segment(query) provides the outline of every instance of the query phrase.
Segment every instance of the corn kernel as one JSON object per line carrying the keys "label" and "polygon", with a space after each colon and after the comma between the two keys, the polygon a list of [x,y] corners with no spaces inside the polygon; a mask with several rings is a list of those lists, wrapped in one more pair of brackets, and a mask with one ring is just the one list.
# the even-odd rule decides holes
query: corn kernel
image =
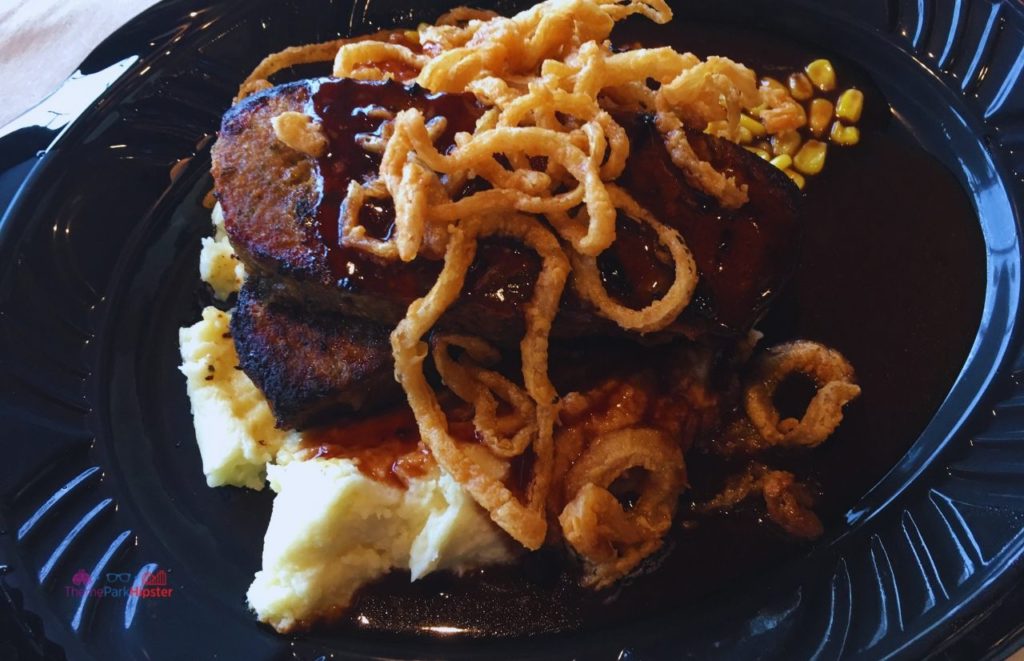
{"label": "corn kernel", "polygon": [[759,147],[755,146],[746,146],[745,149],[750,152],[756,155],[765,160],[771,160],[772,156],[769,152]]}
{"label": "corn kernel", "polygon": [[772,136],[771,141],[773,154],[779,156],[784,154],[791,156],[796,153],[800,146],[802,140],[800,134],[791,130]]}
{"label": "corn kernel", "polygon": [[404,34],[405,38],[409,43],[416,44],[420,43],[420,37],[418,31],[410,30],[406,30]]}
{"label": "corn kernel", "polygon": [[858,143],[860,136],[859,129],[854,126],[844,126],[839,120],[833,123],[830,133],[830,138],[833,143],[845,146],[851,146]]}
{"label": "corn kernel", "polygon": [[833,90],[836,84],[836,78],[834,69],[832,63],[826,59],[819,59],[809,63],[805,69],[808,76],[813,83],[820,91],[825,92]]}
{"label": "corn kernel", "polygon": [[816,140],[809,140],[802,146],[800,150],[793,158],[793,164],[800,173],[807,175],[814,175],[820,173],[825,163],[827,151],[827,144]]}
{"label": "corn kernel", "polygon": [[817,98],[812,101],[810,105],[809,120],[809,127],[813,135],[817,137],[821,137],[828,127],[832,118],[833,110],[833,104],[828,100],[821,98]]}
{"label": "corn kernel", "polygon": [[803,72],[798,72],[790,75],[788,80],[790,93],[795,100],[802,101],[809,100],[813,95],[814,89],[810,80]]}
{"label": "corn kernel", "polygon": [[753,142],[753,136],[750,130],[749,131],[746,127],[740,126],[738,130],[738,142],[743,145],[747,145]]}
{"label": "corn kernel", "polygon": [[776,79],[770,77],[766,77],[760,80],[760,87],[765,87],[772,90],[779,90],[786,91],[787,89],[783,84]]}
{"label": "corn kernel", "polygon": [[770,160],[771,164],[781,170],[784,170],[790,167],[793,163],[793,159],[789,155],[783,154],[775,157]]}
{"label": "corn kernel", "polygon": [[862,91],[852,88],[845,91],[839,96],[836,106],[836,113],[837,117],[850,123],[856,123],[860,118],[863,106],[864,97]]}
{"label": "corn kernel", "polygon": [[804,189],[806,182],[804,176],[797,172],[791,169],[786,169],[782,171],[797,185],[800,190]]}
{"label": "corn kernel", "polygon": [[740,119],[740,125],[741,129],[746,129],[752,136],[759,137],[766,135],[766,128],[760,122],[745,114],[741,114]]}

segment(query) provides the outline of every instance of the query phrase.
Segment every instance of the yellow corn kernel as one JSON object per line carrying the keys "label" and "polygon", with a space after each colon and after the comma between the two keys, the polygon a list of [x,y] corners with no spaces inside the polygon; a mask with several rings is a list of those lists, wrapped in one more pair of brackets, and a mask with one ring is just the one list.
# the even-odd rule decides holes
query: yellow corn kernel
{"label": "yellow corn kernel", "polygon": [[826,59],[819,59],[809,63],[805,69],[808,76],[813,83],[820,91],[825,92],[833,90],[836,84],[836,80],[835,71],[831,62]]}
{"label": "yellow corn kernel", "polygon": [[745,114],[741,114],[740,119],[740,125],[741,129],[746,129],[753,137],[760,137],[765,135],[767,131],[763,124]]}
{"label": "yellow corn kernel", "polygon": [[828,100],[821,98],[816,98],[810,103],[809,122],[809,127],[813,135],[817,137],[821,137],[828,127],[832,118],[833,110],[833,104]]}
{"label": "yellow corn kernel", "polygon": [[860,136],[859,129],[854,126],[844,126],[839,120],[833,123],[830,133],[830,140],[834,143],[844,146],[851,146],[858,143]]}
{"label": "yellow corn kernel", "polygon": [[813,96],[814,90],[813,86],[809,78],[803,72],[798,72],[790,75],[788,80],[790,93],[793,98],[799,101],[804,101],[808,100]]}
{"label": "yellow corn kernel", "polygon": [[864,96],[862,91],[852,88],[845,91],[839,96],[836,106],[836,113],[837,117],[850,123],[856,123],[860,118],[863,106]]}
{"label": "yellow corn kernel", "polygon": [[802,139],[798,132],[791,130],[772,136],[771,140],[772,150],[775,156],[779,156],[784,154],[791,156],[796,153],[800,146]]}
{"label": "yellow corn kernel", "polygon": [[753,142],[753,136],[750,130],[749,131],[746,127],[740,126],[738,130],[738,140],[739,144],[743,145],[747,145]]}
{"label": "yellow corn kernel", "polygon": [[807,175],[814,175],[820,173],[824,166],[827,152],[827,144],[816,140],[809,140],[803,145],[798,153],[792,159],[794,167],[801,173]]}
{"label": "yellow corn kernel", "polygon": [[781,83],[776,78],[766,77],[760,80],[760,87],[765,87],[769,89],[786,91],[787,90],[786,86]]}
{"label": "yellow corn kernel", "polygon": [[800,190],[804,189],[806,182],[804,176],[797,172],[791,169],[786,169],[782,171],[797,185]]}
{"label": "yellow corn kernel", "polygon": [[775,157],[770,160],[771,164],[781,170],[785,170],[790,167],[793,163],[793,159],[789,155],[783,154]]}
{"label": "yellow corn kernel", "polygon": [[771,160],[772,156],[769,152],[763,149],[756,146],[746,146],[745,149],[750,152],[756,155],[765,160]]}
{"label": "yellow corn kernel", "polygon": [[410,43],[416,44],[420,43],[419,31],[410,30],[406,30],[404,34],[406,40]]}

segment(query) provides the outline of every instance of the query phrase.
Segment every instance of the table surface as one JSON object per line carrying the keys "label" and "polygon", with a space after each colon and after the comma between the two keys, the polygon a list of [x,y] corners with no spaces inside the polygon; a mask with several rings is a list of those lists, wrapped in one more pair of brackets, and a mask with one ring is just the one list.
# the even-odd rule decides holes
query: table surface
{"label": "table surface", "polygon": [[[0,6],[0,97],[4,102],[0,107],[0,127],[6,125],[42,102],[61,86],[91,51],[120,26],[159,0],[18,0],[5,0]],[[1024,648],[1011,656],[1008,661],[1024,661]]]}
{"label": "table surface", "polygon": [[156,0],[1,0],[0,5],[0,100],[0,127],[5,125],[49,96],[74,72],[89,53],[104,39],[120,26],[151,5],[156,4]]}

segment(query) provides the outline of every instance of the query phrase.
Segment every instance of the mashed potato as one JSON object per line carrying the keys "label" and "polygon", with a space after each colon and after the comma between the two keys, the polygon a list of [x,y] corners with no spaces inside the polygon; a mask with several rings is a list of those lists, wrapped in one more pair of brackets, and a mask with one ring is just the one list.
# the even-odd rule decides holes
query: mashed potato
{"label": "mashed potato", "polygon": [[243,371],[237,369],[238,359],[229,331],[230,314],[208,306],[202,313],[202,320],[190,327],[180,329],[179,336],[182,364],[180,368],[186,378],[187,393],[190,399],[196,436],[208,485],[212,487],[227,485],[262,489],[265,482],[266,467],[291,434],[276,428],[274,418],[265,398]]}
{"label": "mashed potato", "polygon": [[361,585],[395,568],[409,568],[413,580],[434,570],[449,569],[456,571],[511,560],[512,548],[507,537],[451,477],[436,470],[432,475],[411,481],[406,491],[369,479],[349,459],[318,459],[268,467],[271,486],[277,493],[263,551],[263,570],[258,572],[246,596],[259,618],[283,633],[339,611]]}
{"label": "mashed potato", "polygon": [[[264,543],[263,564],[246,596],[261,620],[284,632],[344,610],[360,586],[396,568],[410,570],[412,581],[438,569],[458,571],[512,560],[515,546],[453,478],[437,469],[423,477],[412,479],[404,490],[367,478],[349,458],[300,460],[301,432],[279,430],[265,397],[241,369],[229,330],[230,314],[209,306],[203,311],[201,320],[178,334],[197,440],[208,485],[262,489],[268,477],[276,496]],[[204,239],[200,263],[201,276],[222,300],[240,288],[245,274],[224,234],[218,206],[214,211],[215,238]]]}
{"label": "mashed potato", "polygon": [[212,219],[215,230],[215,236],[203,238],[199,263],[200,277],[211,286],[218,300],[226,300],[232,294],[239,290],[246,276],[244,265],[238,260],[230,244],[224,228],[224,217],[219,203],[213,208]]}

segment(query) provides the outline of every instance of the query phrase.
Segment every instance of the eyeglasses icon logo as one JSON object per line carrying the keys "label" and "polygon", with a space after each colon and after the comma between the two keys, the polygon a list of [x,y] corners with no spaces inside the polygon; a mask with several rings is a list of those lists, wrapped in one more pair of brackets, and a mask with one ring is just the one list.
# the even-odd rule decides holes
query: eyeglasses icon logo
{"label": "eyeglasses icon logo", "polygon": [[132,577],[130,573],[116,573],[110,572],[106,574],[106,579],[108,583],[126,583],[130,582]]}
{"label": "eyeglasses icon logo", "polygon": [[76,586],[81,587],[85,586],[90,583],[92,579],[91,575],[83,569],[79,569],[72,577],[72,584]]}

